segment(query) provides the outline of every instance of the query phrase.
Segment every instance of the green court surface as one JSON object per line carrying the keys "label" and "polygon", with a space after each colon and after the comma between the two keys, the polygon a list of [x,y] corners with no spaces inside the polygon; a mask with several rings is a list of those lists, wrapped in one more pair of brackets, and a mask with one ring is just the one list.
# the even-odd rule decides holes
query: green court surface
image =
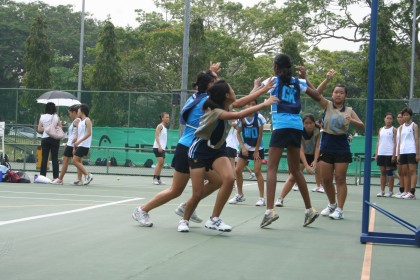
{"label": "green court surface", "polygon": [[[420,271],[420,247],[410,246],[360,244],[362,205],[362,187],[351,185],[344,213],[345,220],[336,221],[322,216],[308,227],[302,227],[304,216],[303,202],[298,192],[291,192],[285,201],[285,207],[276,209],[280,218],[266,229],[259,228],[265,209],[254,205],[258,197],[256,181],[245,181],[246,201],[240,205],[226,205],[222,217],[223,221],[234,227],[231,233],[222,233],[204,228],[204,224],[190,223],[190,233],[178,233],[177,228],[180,217],[174,214],[174,209],[191,195],[191,186],[187,186],[182,196],[150,212],[154,227],[142,228],[131,218],[132,210],[171,184],[171,178],[164,178],[166,185],[153,185],[150,176],[130,176],[96,175],[91,185],[87,186],[0,183],[0,279],[102,279],[230,279],[234,280],[261,279],[419,279]],[[409,201],[374,197],[379,190],[376,185],[372,190],[372,201],[401,218],[415,225],[420,225],[420,200]],[[376,231],[403,233],[411,233],[376,211],[374,225]],[[211,214],[216,195],[214,194],[201,202],[196,212],[205,220]],[[325,194],[311,193],[312,204],[319,212],[328,204]],[[75,174],[68,174],[64,180],[70,183]],[[277,188],[279,193],[283,183],[279,183]]]}

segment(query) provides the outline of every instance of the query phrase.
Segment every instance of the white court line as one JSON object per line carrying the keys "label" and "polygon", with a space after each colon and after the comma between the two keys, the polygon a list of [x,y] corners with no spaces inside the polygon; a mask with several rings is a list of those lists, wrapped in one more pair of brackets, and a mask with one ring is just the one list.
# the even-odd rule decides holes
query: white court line
{"label": "white court line", "polygon": [[122,196],[110,196],[92,195],[81,194],[55,193],[50,193],[32,192],[25,192],[7,191],[0,191],[0,193],[5,193],[24,194],[30,194],[43,195],[47,195],[66,196],[71,196],[90,197],[95,197],[112,198],[128,198],[130,197]]}
{"label": "white court line", "polygon": [[98,205],[82,208],[66,211],[48,214],[35,216],[24,218],[6,221],[0,222],[0,226],[22,222],[28,221],[45,218],[75,213],[86,211],[90,210],[109,206],[139,200],[144,199],[142,198],[132,198],[134,199],[129,199],[120,201],[112,202]]}
{"label": "white court line", "polygon": [[33,200],[37,200],[56,201],[64,201],[83,202],[93,202],[100,203],[109,202],[109,200],[103,201],[95,200],[77,199],[53,198],[35,197],[26,197],[8,196],[0,196],[0,198],[11,199],[20,199]]}

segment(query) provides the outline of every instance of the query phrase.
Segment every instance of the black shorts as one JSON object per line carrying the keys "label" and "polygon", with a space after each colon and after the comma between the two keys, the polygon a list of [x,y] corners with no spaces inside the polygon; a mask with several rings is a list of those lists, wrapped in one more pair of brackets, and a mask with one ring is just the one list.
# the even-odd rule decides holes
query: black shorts
{"label": "black shorts", "polygon": [[[314,160],[314,155],[306,154],[305,153],[306,162],[310,165]],[[302,161],[299,162],[302,164]]]}
{"label": "black shorts", "polygon": [[213,169],[212,166],[215,160],[221,157],[227,157],[226,154],[219,154],[214,157],[209,159],[193,159],[189,158],[189,164],[191,169],[195,169],[202,168],[204,167],[206,172]]}
{"label": "black shorts", "polygon": [[400,154],[400,161],[399,159],[400,164],[417,164],[416,158],[416,154],[414,153],[412,154]]}
{"label": "black shorts", "polygon": [[334,153],[328,152],[321,152],[319,156],[318,161],[323,161],[330,164],[339,163],[351,163],[352,161],[352,154],[349,152],[338,152]]}
{"label": "black shorts", "polygon": [[377,158],[377,166],[388,167],[395,168],[395,165],[393,161],[392,163],[392,156],[380,155],[378,155]]}
{"label": "black shorts", "polygon": [[77,147],[76,151],[75,151],[74,155],[82,158],[83,157],[87,155],[88,155],[89,149],[90,148],[84,147]]}
{"label": "black shorts", "polygon": [[228,158],[236,158],[237,156],[237,150],[233,148],[229,147],[226,147],[226,153]]}
{"label": "black shorts", "polygon": [[71,158],[73,157],[73,146],[66,146],[66,147],[63,153],[63,156]]}
{"label": "black shorts", "polygon": [[178,172],[186,174],[190,173],[189,165],[188,156],[189,147],[187,147],[183,145],[178,143],[176,147],[174,155],[171,166]]}
{"label": "black shorts", "polygon": [[[239,157],[248,161],[250,160],[254,160],[254,156],[253,158],[254,151],[248,151],[248,156],[244,156],[242,153],[242,149],[239,154]],[[260,149],[259,151],[259,155],[260,159],[264,159],[264,149]]]}
{"label": "black shorts", "polygon": [[165,158],[165,150],[164,150],[161,152],[160,153],[158,148],[153,148],[153,151],[156,157],[161,157]]}
{"label": "black shorts", "polygon": [[284,129],[277,129],[272,132],[272,134],[269,147],[286,148],[289,146],[291,146],[299,148],[301,147],[302,131],[302,130],[288,128]]}

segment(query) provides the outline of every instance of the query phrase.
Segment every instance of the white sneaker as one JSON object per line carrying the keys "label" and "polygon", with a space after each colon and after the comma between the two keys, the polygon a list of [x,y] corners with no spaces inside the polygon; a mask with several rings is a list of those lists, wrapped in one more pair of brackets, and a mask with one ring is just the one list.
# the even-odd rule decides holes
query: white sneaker
{"label": "white sneaker", "polygon": [[316,187],[310,190],[313,192],[317,192],[319,188],[320,187]]}
{"label": "white sneaker", "polygon": [[[185,209],[185,203],[181,203],[175,210],[175,213],[180,216],[183,217]],[[191,214],[190,220],[196,223],[200,223],[204,220],[197,215],[195,211]]]}
{"label": "white sneaker", "polygon": [[404,199],[409,200],[414,200],[416,199],[415,195],[410,192],[407,192],[406,195],[405,195],[400,198]]}
{"label": "white sneaker", "polygon": [[153,178],[153,184],[156,185],[160,185],[159,180],[157,178]]}
{"label": "white sneaker", "polygon": [[377,197],[384,197],[385,196],[385,192],[379,192],[377,195]]}
{"label": "white sneaker", "polygon": [[255,205],[258,206],[265,206],[266,204],[265,203],[265,199],[263,198],[259,198]]}
{"label": "white sneaker", "polygon": [[232,227],[223,223],[221,219],[217,217],[212,217],[214,218],[209,217],[211,218],[206,222],[205,226],[206,228],[220,231],[225,232],[230,232],[232,229]]}
{"label": "white sneaker", "polygon": [[159,185],[165,185],[165,184],[160,178],[158,181]]}
{"label": "white sneaker", "polygon": [[189,232],[189,224],[188,220],[186,220],[182,219],[179,223],[178,228],[178,232]]}
{"label": "white sneaker", "polygon": [[51,183],[51,184],[58,185],[63,185],[63,180],[62,180],[58,178],[54,179]]}
{"label": "white sneaker", "polygon": [[319,217],[319,213],[313,208],[311,208],[305,213],[305,217],[303,226],[305,227],[313,222]]}
{"label": "white sneaker", "polygon": [[397,193],[392,195],[393,198],[400,198],[402,193],[400,192]]}
{"label": "white sneaker", "polygon": [[299,191],[299,188],[297,184],[294,184],[294,186],[292,188],[293,191]]}
{"label": "white sneaker", "polygon": [[235,197],[234,197],[227,202],[230,204],[237,204],[239,202],[244,202],[246,200],[244,196],[245,195],[236,194]]}
{"label": "white sneaker", "polygon": [[153,225],[153,224],[150,220],[149,214],[147,212],[143,211],[137,207],[134,211],[132,215],[132,217],[134,220],[139,222],[140,226],[145,227],[152,227]]}
{"label": "white sneaker", "polygon": [[84,184],[82,183],[84,182],[77,180],[73,182],[73,185],[79,186]]}
{"label": "white sneaker", "polygon": [[284,199],[280,197],[278,198],[277,199],[275,203],[275,206],[278,207],[283,207],[284,206],[283,203]]}
{"label": "white sneaker", "polygon": [[337,208],[337,204],[328,204],[328,206],[324,209],[322,210],[320,214],[323,216],[328,216],[332,214],[336,209]]}
{"label": "white sneaker", "polygon": [[85,181],[84,179],[83,185],[87,185],[91,183],[90,182],[93,180],[93,176],[90,172],[86,177],[85,175]]}
{"label": "white sneaker", "polygon": [[400,194],[395,196],[396,198],[401,199],[408,193],[406,192],[402,192],[404,193],[400,193]]}
{"label": "white sneaker", "polygon": [[389,192],[385,194],[384,197],[391,198],[389,197],[393,197],[393,192]]}
{"label": "white sneaker", "polygon": [[256,175],[254,175],[256,174],[252,172],[251,174],[250,172],[250,177],[247,179],[251,180],[254,179]]}
{"label": "white sneaker", "polygon": [[341,211],[337,209],[335,209],[335,211],[331,214],[328,216],[332,219],[337,220],[343,219],[343,211]]}
{"label": "white sneaker", "polygon": [[325,193],[325,191],[322,185],[318,188],[317,192],[321,193]]}

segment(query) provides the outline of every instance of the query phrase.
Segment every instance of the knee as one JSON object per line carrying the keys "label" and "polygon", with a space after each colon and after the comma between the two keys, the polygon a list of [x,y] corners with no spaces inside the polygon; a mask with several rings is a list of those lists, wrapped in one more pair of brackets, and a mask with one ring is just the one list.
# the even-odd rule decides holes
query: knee
{"label": "knee", "polygon": [[337,185],[341,185],[346,184],[346,176],[343,176],[339,175],[335,177],[335,180]]}
{"label": "knee", "polygon": [[225,184],[229,186],[233,186],[234,184],[235,179],[233,175],[234,174],[230,175],[229,175],[225,177],[223,181],[224,183]]}

